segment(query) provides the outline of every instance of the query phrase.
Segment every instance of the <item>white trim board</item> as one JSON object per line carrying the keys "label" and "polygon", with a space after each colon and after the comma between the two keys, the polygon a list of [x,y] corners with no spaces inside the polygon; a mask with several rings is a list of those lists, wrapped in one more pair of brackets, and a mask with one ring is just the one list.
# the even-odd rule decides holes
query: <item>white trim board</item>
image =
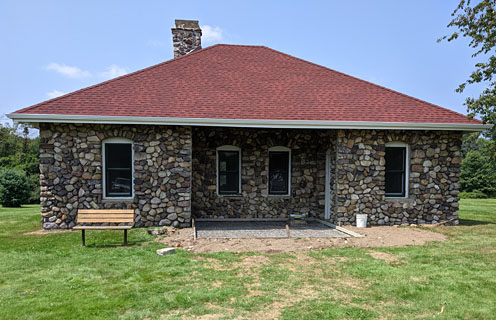
{"label": "white trim board", "polygon": [[113,116],[79,115],[35,114],[11,113],[6,115],[11,119],[17,122],[30,123],[51,122],[60,123],[84,123],[107,124],[137,124],[160,125],[214,126],[223,127],[241,127],[264,128],[291,128],[314,129],[376,129],[399,130],[446,130],[469,131],[482,131],[493,127],[489,124],[470,124],[448,123],[424,123],[402,122],[381,122],[359,121],[319,121],[297,120],[271,120],[249,119],[228,119],[206,118],[151,117]]}
{"label": "white trim board", "polygon": [[335,225],[327,221],[316,218],[313,218],[312,220],[328,226],[342,232],[347,234],[353,237],[365,237],[365,236],[355,232],[347,229],[343,227]]}

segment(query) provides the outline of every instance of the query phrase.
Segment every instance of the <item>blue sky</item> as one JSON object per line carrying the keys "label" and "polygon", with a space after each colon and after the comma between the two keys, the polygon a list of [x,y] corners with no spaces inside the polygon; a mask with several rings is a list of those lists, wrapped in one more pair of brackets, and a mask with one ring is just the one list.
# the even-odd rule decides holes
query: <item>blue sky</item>
{"label": "blue sky", "polygon": [[471,56],[472,52],[465,39],[451,43],[437,43],[436,39],[446,34],[451,15],[459,0],[373,1],[194,1],[42,1],[0,0],[0,115],[106,80],[112,77],[134,71],[172,58],[171,28],[175,19],[198,19],[203,30],[203,47],[219,43],[264,45],[354,76],[361,78],[465,114],[463,103],[466,96],[478,92],[473,88],[460,95],[453,90],[466,79],[476,62]]}

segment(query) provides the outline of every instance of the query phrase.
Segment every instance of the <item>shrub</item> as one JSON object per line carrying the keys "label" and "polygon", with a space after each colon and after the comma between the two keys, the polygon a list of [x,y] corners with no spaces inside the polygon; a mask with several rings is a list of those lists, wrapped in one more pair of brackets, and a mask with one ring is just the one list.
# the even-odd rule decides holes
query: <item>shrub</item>
{"label": "shrub", "polygon": [[476,191],[468,192],[461,192],[459,193],[459,197],[463,199],[484,199],[489,197],[484,193],[478,190],[474,190]]}
{"label": "shrub", "polygon": [[5,169],[0,172],[0,204],[6,207],[20,207],[22,204],[27,202],[30,196],[30,184],[28,179],[23,171],[21,171],[10,169]]}

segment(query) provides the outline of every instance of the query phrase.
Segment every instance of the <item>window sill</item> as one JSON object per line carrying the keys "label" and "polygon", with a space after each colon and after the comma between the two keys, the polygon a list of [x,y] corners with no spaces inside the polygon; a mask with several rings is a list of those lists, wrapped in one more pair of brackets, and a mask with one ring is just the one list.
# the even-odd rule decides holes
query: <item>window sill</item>
{"label": "window sill", "polygon": [[406,197],[385,197],[385,200],[389,202],[395,202],[406,203],[410,203],[414,201],[412,198]]}
{"label": "window sill", "polygon": [[280,194],[282,195],[276,194],[268,194],[267,197],[272,198],[289,198],[287,199],[291,198],[291,195],[289,194]]}
{"label": "window sill", "polygon": [[127,198],[104,198],[103,197],[102,202],[106,203],[117,202],[128,202],[126,203],[134,202],[134,197],[128,198],[130,197],[125,197]]}

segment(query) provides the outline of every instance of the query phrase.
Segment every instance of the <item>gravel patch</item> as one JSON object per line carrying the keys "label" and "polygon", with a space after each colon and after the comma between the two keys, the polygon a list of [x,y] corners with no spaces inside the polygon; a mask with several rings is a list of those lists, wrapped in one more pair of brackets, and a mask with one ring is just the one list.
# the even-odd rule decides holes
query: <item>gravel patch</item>
{"label": "gravel patch", "polygon": [[[195,224],[197,232],[197,238],[284,238],[288,238],[288,232],[286,228],[286,223],[282,221],[269,221],[265,222],[257,221],[196,221]],[[312,221],[305,224],[289,226],[289,232],[290,238],[344,238],[350,236],[342,232],[317,222]]]}

